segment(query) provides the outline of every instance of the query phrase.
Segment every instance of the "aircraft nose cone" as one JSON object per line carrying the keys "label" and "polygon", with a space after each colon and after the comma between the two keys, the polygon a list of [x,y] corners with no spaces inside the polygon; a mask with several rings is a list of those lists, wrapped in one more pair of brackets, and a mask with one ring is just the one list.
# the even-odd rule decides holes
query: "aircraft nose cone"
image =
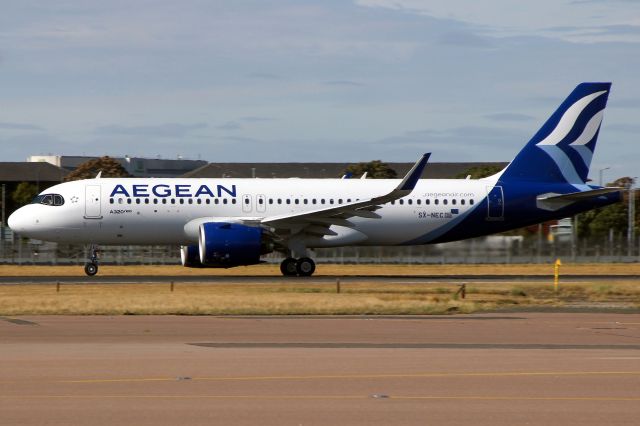
{"label": "aircraft nose cone", "polygon": [[24,214],[20,214],[21,208],[9,216],[8,221],[8,225],[11,230],[18,233],[23,232],[26,228],[27,222]]}

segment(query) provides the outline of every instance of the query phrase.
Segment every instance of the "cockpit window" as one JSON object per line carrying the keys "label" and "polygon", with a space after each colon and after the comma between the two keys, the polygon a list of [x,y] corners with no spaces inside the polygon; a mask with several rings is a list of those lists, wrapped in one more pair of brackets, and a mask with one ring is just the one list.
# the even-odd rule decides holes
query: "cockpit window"
{"label": "cockpit window", "polygon": [[32,201],[31,204],[41,204],[51,206],[60,206],[64,204],[64,199],[61,195],[57,194],[45,194],[36,196]]}

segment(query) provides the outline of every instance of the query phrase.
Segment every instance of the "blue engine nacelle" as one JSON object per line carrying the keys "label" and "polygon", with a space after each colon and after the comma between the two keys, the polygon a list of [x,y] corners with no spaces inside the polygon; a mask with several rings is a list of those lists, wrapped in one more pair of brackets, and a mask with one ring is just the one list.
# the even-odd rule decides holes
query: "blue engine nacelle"
{"label": "blue engine nacelle", "polygon": [[262,235],[262,228],[230,223],[209,222],[201,224],[199,228],[199,262],[206,267],[218,267],[225,268],[243,265],[250,265],[260,263],[260,255],[269,251],[263,246]]}
{"label": "blue engine nacelle", "polygon": [[186,267],[197,268],[203,268],[204,266],[200,261],[199,249],[198,245],[191,245],[189,246],[181,246],[180,255],[181,253],[181,260],[182,266]]}

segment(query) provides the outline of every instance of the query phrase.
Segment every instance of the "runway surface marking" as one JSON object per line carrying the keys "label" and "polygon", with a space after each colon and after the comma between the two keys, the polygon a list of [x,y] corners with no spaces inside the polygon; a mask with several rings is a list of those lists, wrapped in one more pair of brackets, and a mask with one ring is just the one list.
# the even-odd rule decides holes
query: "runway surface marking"
{"label": "runway surface marking", "polygon": [[[503,349],[526,350],[536,349],[547,350],[640,350],[640,345],[618,344],[593,344],[589,345],[577,344],[520,344],[466,343],[368,343],[350,342],[338,343],[310,342],[306,343],[250,342],[231,343],[227,342],[206,343],[188,343],[188,345],[211,348],[234,349]],[[635,336],[630,336],[611,333],[602,333],[594,332],[594,334],[612,335],[620,337],[638,338]]]}
{"label": "runway surface marking", "polygon": [[463,396],[455,395],[451,396],[421,395],[334,395],[133,395],[128,394],[124,395],[0,395],[0,399],[23,399],[27,398],[36,399],[185,399],[244,399],[267,400],[352,400],[376,399],[385,400],[471,400],[494,401],[590,401],[613,402],[635,402],[640,401],[640,397],[617,397],[595,396],[590,397],[576,396],[562,396],[554,397],[542,396],[538,397],[534,396]]}
{"label": "runway surface marking", "polygon": [[[196,381],[265,381],[288,380],[322,380],[345,379],[385,379],[408,378],[430,378],[453,377],[525,377],[548,376],[602,376],[611,375],[640,376],[640,371],[578,371],[574,372],[558,371],[554,372],[456,372],[401,374],[371,374],[323,375],[307,375],[259,376],[219,377],[193,377],[187,380]],[[121,383],[144,382],[167,382],[180,381],[182,378],[170,377],[154,377],[146,378],[105,378],[66,380],[56,381],[60,383],[93,384],[98,383]]]}

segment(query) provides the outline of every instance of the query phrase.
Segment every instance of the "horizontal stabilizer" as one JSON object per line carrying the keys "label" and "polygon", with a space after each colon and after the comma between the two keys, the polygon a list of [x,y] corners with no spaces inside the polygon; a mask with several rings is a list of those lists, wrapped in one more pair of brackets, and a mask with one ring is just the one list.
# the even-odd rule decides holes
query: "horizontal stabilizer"
{"label": "horizontal stabilizer", "polygon": [[538,197],[537,200],[540,201],[578,201],[592,198],[610,193],[617,192],[625,190],[625,188],[619,187],[608,187],[604,188],[592,190],[576,192],[567,194],[546,194]]}
{"label": "horizontal stabilizer", "polygon": [[626,188],[616,187],[608,187],[604,188],[576,192],[565,194],[549,193],[538,196],[536,200],[537,207],[546,210],[554,211],[567,206],[575,202],[587,200],[608,194],[622,191]]}

